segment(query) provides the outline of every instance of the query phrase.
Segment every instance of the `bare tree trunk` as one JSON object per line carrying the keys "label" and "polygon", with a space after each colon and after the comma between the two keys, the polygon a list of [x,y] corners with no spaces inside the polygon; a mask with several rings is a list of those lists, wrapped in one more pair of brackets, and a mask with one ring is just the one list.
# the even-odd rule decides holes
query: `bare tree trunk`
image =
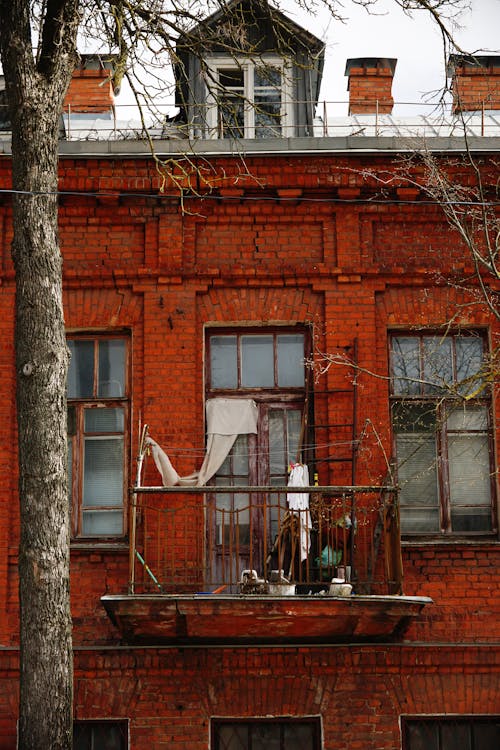
{"label": "bare tree trunk", "polygon": [[62,104],[75,64],[76,31],[79,18],[77,0],[53,0],[48,6],[38,55],[35,60],[31,42],[29,4],[26,0],[0,0],[0,48],[12,127],[13,209],[14,236],[12,250],[16,278],[16,325],[15,332],[17,395],[20,518],[21,526],[19,552],[20,638],[21,648],[19,750],[70,750],[72,746],[72,696],[73,692],[72,631],[69,592],[69,510],[67,486],[66,383],[68,360],[62,304],[62,264],[58,236],[58,157],[59,121]]}
{"label": "bare tree trunk", "polygon": [[16,273],[16,354],[21,536],[19,549],[21,669],[19,748],[70,748],[72,713],[72,648],[69,597],[69,512],[67,486],[65,389],[68,358],[62,307],[61,259],[58,245],[56,181],[57,167],[51,148],[45,146],[52,138],[41,125],[39,116],[23,119],[22,136],[16,145],[14,187],[28,192],[14,196],[15,235],[12,250]]}

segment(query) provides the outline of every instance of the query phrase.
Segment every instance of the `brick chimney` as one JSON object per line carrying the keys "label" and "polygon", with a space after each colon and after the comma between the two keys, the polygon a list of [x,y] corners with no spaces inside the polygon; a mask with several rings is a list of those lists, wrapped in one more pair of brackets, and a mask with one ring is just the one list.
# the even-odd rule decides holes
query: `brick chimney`
{"label": "brick chimney", "polygon": [[75,70],[64,103],[65,113],[70,108],[71,113],[85,113],[100,114],[114,111],[114,96],[115,92],[112,81],[112,74],[114,66],[114,59],[112,55],[103,56],[99,55],[84,54],[80,56],[80,64]]}
{"label": "brick chimney", "polygon": [[392,95],[392,82],[397,62],[395,58],[381,58],[367,57],[365,58],[351,58],[347,60],[345,74],[348,78],[349,104],[349,114],[391,114],[394,102]]}
{"label": "brick chimney", "polygon": [[475,56],[452,54],[448,62],[448,73],[452,78],[453,108],[454,113],[462,111],[500,110],[500,55]]}

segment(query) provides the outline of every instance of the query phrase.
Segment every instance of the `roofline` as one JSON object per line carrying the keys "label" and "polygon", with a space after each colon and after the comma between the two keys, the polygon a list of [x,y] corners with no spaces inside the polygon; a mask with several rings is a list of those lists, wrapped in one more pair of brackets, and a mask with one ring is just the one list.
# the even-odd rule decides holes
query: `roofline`
{"label": "roofline", "polygon": [[[160,140],[154,142],[155,152],[158,156],[183,157],[187,154],[203,157],[246,157],[267,155],[272,156],[352,154],[378,155],[424,151],[435,153],[463,153],[468,150],[477,153],[494,153],[498,155],[500,151],[500,136],[471,136],[466,139],[458,136],[421,138],[396,136],[383,137],[371,136],[357,136],[327,137],[322,136],[255,140],[228,141],[224,140],[198,140],[194,141]],[[114,141],[59,141],[59,158],[151,158],[151,152],[147,144],[141,141],[118,140]],[[11,154],[11,145],[8,139],[0,140],[0,154],[8,158]]]}
{"label": "roofline", "polygon": [[[260,0],[261,4],[266,5],[271,16],[279,18],[283,24],[288,26],[289,31],[302,38],[303,41],[307,41],[308,46],[314,47],[316,55],[325,50],[326,46],[325,42],[318,38],[314,34],[298,24],[279,9],[274,7],[266,0]],[[179,36],[176,43],[191,35],[204,26],[209,26],[216,22],[244,0],[231,0],[224,7],[219,9],[201,21],[197,23],[189,30]]]}

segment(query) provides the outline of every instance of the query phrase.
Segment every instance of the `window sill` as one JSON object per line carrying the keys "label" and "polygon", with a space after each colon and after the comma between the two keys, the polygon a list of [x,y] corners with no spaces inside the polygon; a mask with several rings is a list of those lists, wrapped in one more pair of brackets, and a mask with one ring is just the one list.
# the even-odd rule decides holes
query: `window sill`
{"label": "window sill", "polygon": [[70,552],[83,552],[91,554],[97,552],[101,552],[117,554],[129,554],[129,545],[127,540],[105,541],[98,541],[94,539],[90,539],[88,540],[72,540],[70,544]]}
{"label": "window sill", "polygon": [[473,547],[482,546],[495,546],[500,545],[500,539],[495,535],[479,537],[472,537],[454,536],[450,535],[446,537],[422,538],[408,538],[400,540],[403,548],[427,547],[446,546],[457,546],[457,545]]}

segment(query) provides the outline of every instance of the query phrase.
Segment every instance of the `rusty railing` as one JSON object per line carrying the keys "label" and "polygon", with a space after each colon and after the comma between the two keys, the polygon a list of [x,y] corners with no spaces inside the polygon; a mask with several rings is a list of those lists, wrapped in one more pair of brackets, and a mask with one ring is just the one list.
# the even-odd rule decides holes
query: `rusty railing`
{"label": "rusty railing", "polygon": [[402,576],[396,490],[392,487],[316,487],[300,488],[309,498],[309,509],[290,510],[286,499],[291,492],[297,493],[297,488],[279,487],[234,487],[192,488],[138,487],[132,493],[129,593],[192,594],[229,594],[268,593],[270,584],[294,583],[296,594],[316,593],[328,587],[332,577],[344,578],[352,583],[355,593],[400,594]]}

